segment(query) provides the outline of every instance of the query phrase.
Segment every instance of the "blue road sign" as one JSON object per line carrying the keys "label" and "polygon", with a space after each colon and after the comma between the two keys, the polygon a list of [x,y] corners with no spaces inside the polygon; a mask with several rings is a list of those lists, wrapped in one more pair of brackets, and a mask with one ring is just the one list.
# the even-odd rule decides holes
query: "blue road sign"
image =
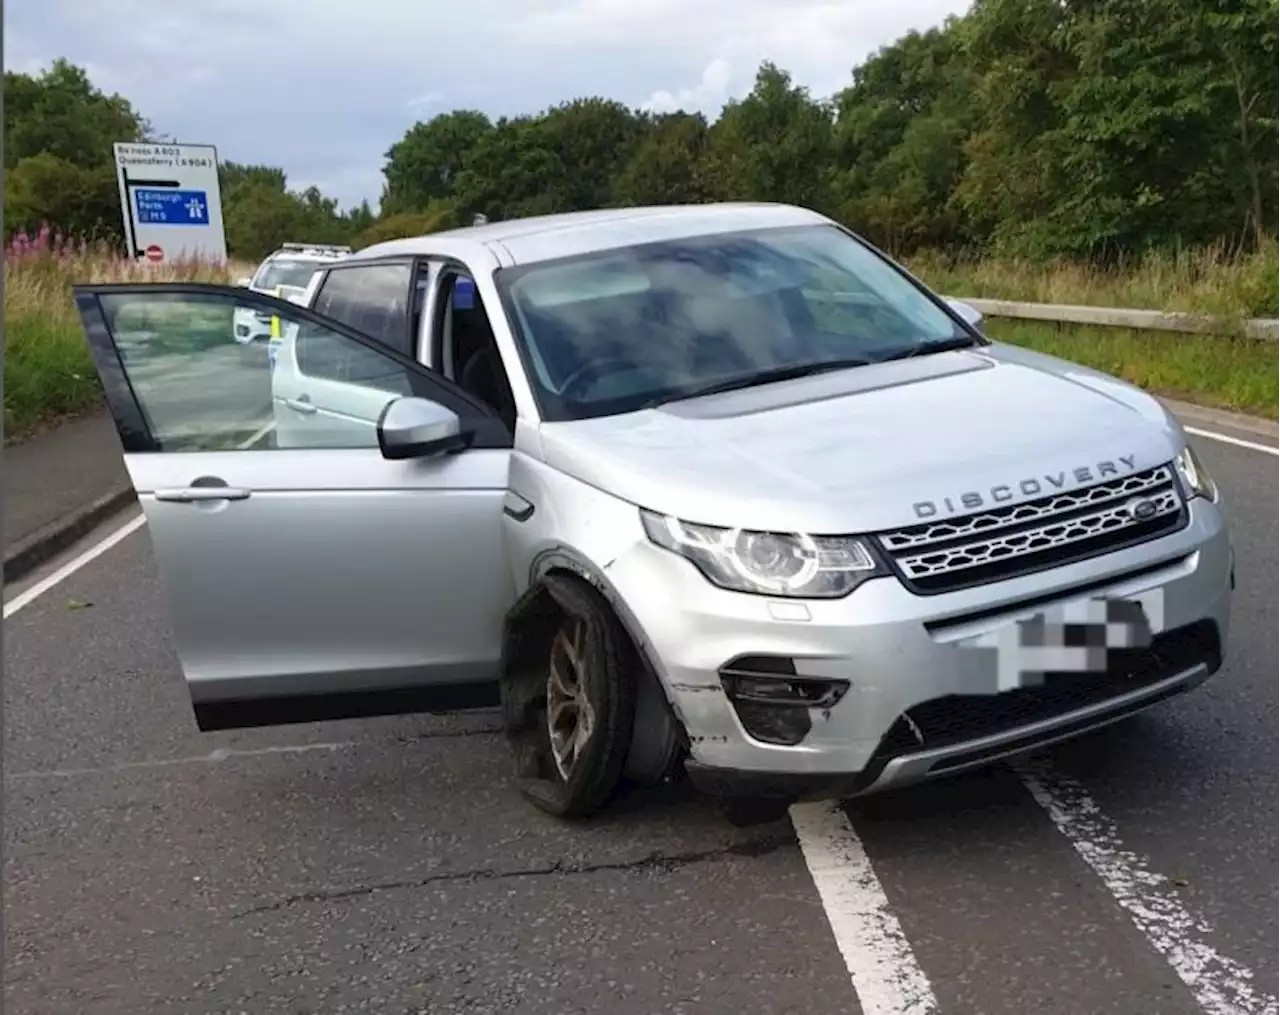
{"label": "blue road sign", "polygon": [[209,224],[209,204],[206,192],[198,190],[138,188],[134,190],[139,224],[197,226]]}

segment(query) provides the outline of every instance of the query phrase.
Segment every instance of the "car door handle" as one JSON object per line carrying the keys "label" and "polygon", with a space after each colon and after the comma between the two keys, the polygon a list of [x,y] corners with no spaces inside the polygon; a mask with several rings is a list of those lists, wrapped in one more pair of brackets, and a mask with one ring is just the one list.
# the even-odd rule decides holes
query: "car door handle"
{"label": "car door handle", "polygon": [[318,410],[316,406],[311,403],[309,396],[304,394],[295,399],[284,399],[284,403],[287,407],[296,412],[301,414],[308,415],[315,414]]}
{"label": "car door handle", "polygon": [[154,495],[157,501],[184,503],[191,503],[221,501],[238,501],[248,499],[250,495],[250,490],[225,486],[201,486],[182,488],[157,490]]}

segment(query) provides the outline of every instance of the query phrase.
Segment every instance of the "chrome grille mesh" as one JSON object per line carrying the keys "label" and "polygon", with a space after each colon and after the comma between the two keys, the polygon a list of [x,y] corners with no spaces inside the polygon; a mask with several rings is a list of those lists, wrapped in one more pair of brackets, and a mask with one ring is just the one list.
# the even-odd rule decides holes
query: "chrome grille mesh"
{"label": "chrome grille mesh", "polygon": [[938,593],[1044,569],[1092,556],[1173,531],[1185,523],[1184,501],[1176,486],[1172,467],[1164,465],[1129,476],[1013,506],[879,534],[876,539],[904,581],[917,592]]}

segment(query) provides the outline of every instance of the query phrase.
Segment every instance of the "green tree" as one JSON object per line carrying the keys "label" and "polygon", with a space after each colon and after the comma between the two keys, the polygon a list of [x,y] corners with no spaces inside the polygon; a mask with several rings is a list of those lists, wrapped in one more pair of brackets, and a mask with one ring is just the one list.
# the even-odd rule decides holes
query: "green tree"
{"label": "green tree", "polygon": [[287,190],[284,172],[268,167],[244,167],[232,163],[223,166],[223,207],[228,249],[237,256],[252,259],[262,258],[285,242],[349,243],[359,230],[368,228],[373,217],[366,204],[350,213],[343,213],[334,199],[326,197],[314,185],[298,193]]}
{"label": "green tree", "polygon": [[466,216],[482,213],[492,220],[606,207],[613,203],[614,181],[644,137],[645,119],[618,103],[596,98],[584,98],[554,107],[539,115],[503,119],[469,151],[452,192],[459,210]]}
{"label": "green tree", "polygon": [[967,238],[965,218],[950,200],[965,165],[964,145],[973,128],[973,80],[962,54],[953,18],[942,28],[910,33],[881,50],[853,72],[853,85],[836,96],[837,120],[835,131],[833,185],[841,218],[878,243],[899,253],[922,246],[952,244]]}
{"label": "green tree", "polygon": [[250,184],[258,184],[282,192],[286,190],[286,176],[283,169],[262,165],[249,165],[226,161],[219,164],[219,182],[221,192],[224,196],[242,186]]}
{"label": "green tree", "polygon": [[[1280,163],[1275,142],[1280,121],[1280,60],[1276,57],[1280,47],[1280,4],[1275,0],[1250,0],[1202,8],[1203,26],[1211,39],[1212,49],[1220,52],[1225,70],[1223,88],[1227,96],[1222,105],[1233,109],[1232,123],[1235,144],[1226,146],[1222,157],[1237,168],[1237,188],[1241,191],[1247,229],[1251,229],[1256,241],[1274,227],[1277,219],[1277,195],[1280,190]],[[1238,161],[1231,158],[1232,147],[1239,155]]]}
{"label": "green tree", "polygon": [[150,127],[125,98],[118,95],[105,95],[92,85],[85,71],[59,58],[39,76],[5,72],[4,112],[5,116],[4,163],[6,168],[13,168],[23,159],[42,154],[55,156],[70,164],[87,168],[113,164],[112,143],[144,140]]}
{"label": "green tree", "polygon": [[82,167],[52,153],[42,153],[22,159],[4,175],[4,209],[6,233],[32,232],[47,224],[65,234],[113,241],[119,238],[122,226],[118,187],[112,166]]}
{"label": "green tree", "polygon": [[679,112],[655,117],[629,159],[615,178],[613,186],[613,203],[629,206],[698,203],[710,196],[706,183],[704,162],[709,136],[709,127],[703,115]]}
{"label": "green tree", "polygon": [[468,218],[481,213],[492,220],[539,215],[571,210],[567,181],[570,170],[555,148],[552,135],[542,117],[525,116],[497,121],[494,130],[479,141],[467,157],[453,187],[453,196],[461,214]]}
{"label": "green tree", "polygon": [[368,201],[364,200],[361,204],[351,209],[346,213],[347,229],[350,236],[357,237],[375,224],[377,217],[371,208]]}
{"label": "green tree", "polygon": [[124,97],[104,94],[94,87],[83,70],[61,59],[37,76],[6,71],[4,86],[5,233],[48,225],[62,232],[117,240],[122,226],[112,144],[145,139],[150,127]]}
{"label": "green tree", "polygon": [[353,245],[358,249],[391,240],[424,235],[457,226],[457,211],[449,202],[438,202],[421,211],[383,216],[354,236]]}
{"label": "green tree", "polygon": [[965,142],[964,169],[951,199],[975,232],[994,246],[1033,255],[1061,253],[1061,195],[1071,187],[1064,165],[1068,141],[1062,133],[1064,116],[1059,97],[1075,78],[1076,63],[1066,43],[1067,6],[1059,0],[978,0],[956,29],[964,58],[974,73],[975,129]]}
{"label": "green tree", "polygon": [[541,139],[559,162],[570,170],[558,188],[558,202],[567,210],[582,210],[607,207],[612,203],[614,182],[645,136],[647,125],[644,117],[619,103],[597,97],[590,97],[562,104],[549,110],[539,118]]}
{"label": "green tree", "polygon": [[711,193],[720,199],[773,201],[796,204],[821,211],[830,209],[831,181],[830,169],[834,138],[832,111],[827,103],[813,100],[807,89],[793,84],[790,75],[767,61],[759,68],[753,89],[743,100],[728,103],[711,131],[707,157],[707,179]]}
{"label": "green tree", "polygon": [[391,215],[424,209],[432,202],[449,197],[465,160],[478,143],[495,129],[484,113],[468,110],[459,110],[437,116],[424,123],[418,123],[408,130],[403,138],[388,149],[384,169],[385,182],[381,205],[383,214]]}

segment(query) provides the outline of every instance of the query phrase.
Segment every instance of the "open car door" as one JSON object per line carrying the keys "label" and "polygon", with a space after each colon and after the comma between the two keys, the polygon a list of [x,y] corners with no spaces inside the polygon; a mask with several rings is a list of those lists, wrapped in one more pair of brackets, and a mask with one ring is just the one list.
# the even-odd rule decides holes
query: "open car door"
{"label": "open car door", "polygon": [[[76,287],[76,302],[148,526],[197,723],[204,730],[484,705],[495,701],[503,619],[515,596],[501,536],[502,503],[506,489],[512,433],[490,410],[438,374],[305,307],[237,287],[193,284],[133,284]],[[290,384],[342,392],[340,411],[318,412],[301,389],[275,397],[272,359],[247,357],[235,340],[234,321],[248,311],[278,318],[289,357],[312,373],[293,372]],[[300,446],[279,438],[281,417],[294,414],[299,403],[307,415],[307,438]]]}

